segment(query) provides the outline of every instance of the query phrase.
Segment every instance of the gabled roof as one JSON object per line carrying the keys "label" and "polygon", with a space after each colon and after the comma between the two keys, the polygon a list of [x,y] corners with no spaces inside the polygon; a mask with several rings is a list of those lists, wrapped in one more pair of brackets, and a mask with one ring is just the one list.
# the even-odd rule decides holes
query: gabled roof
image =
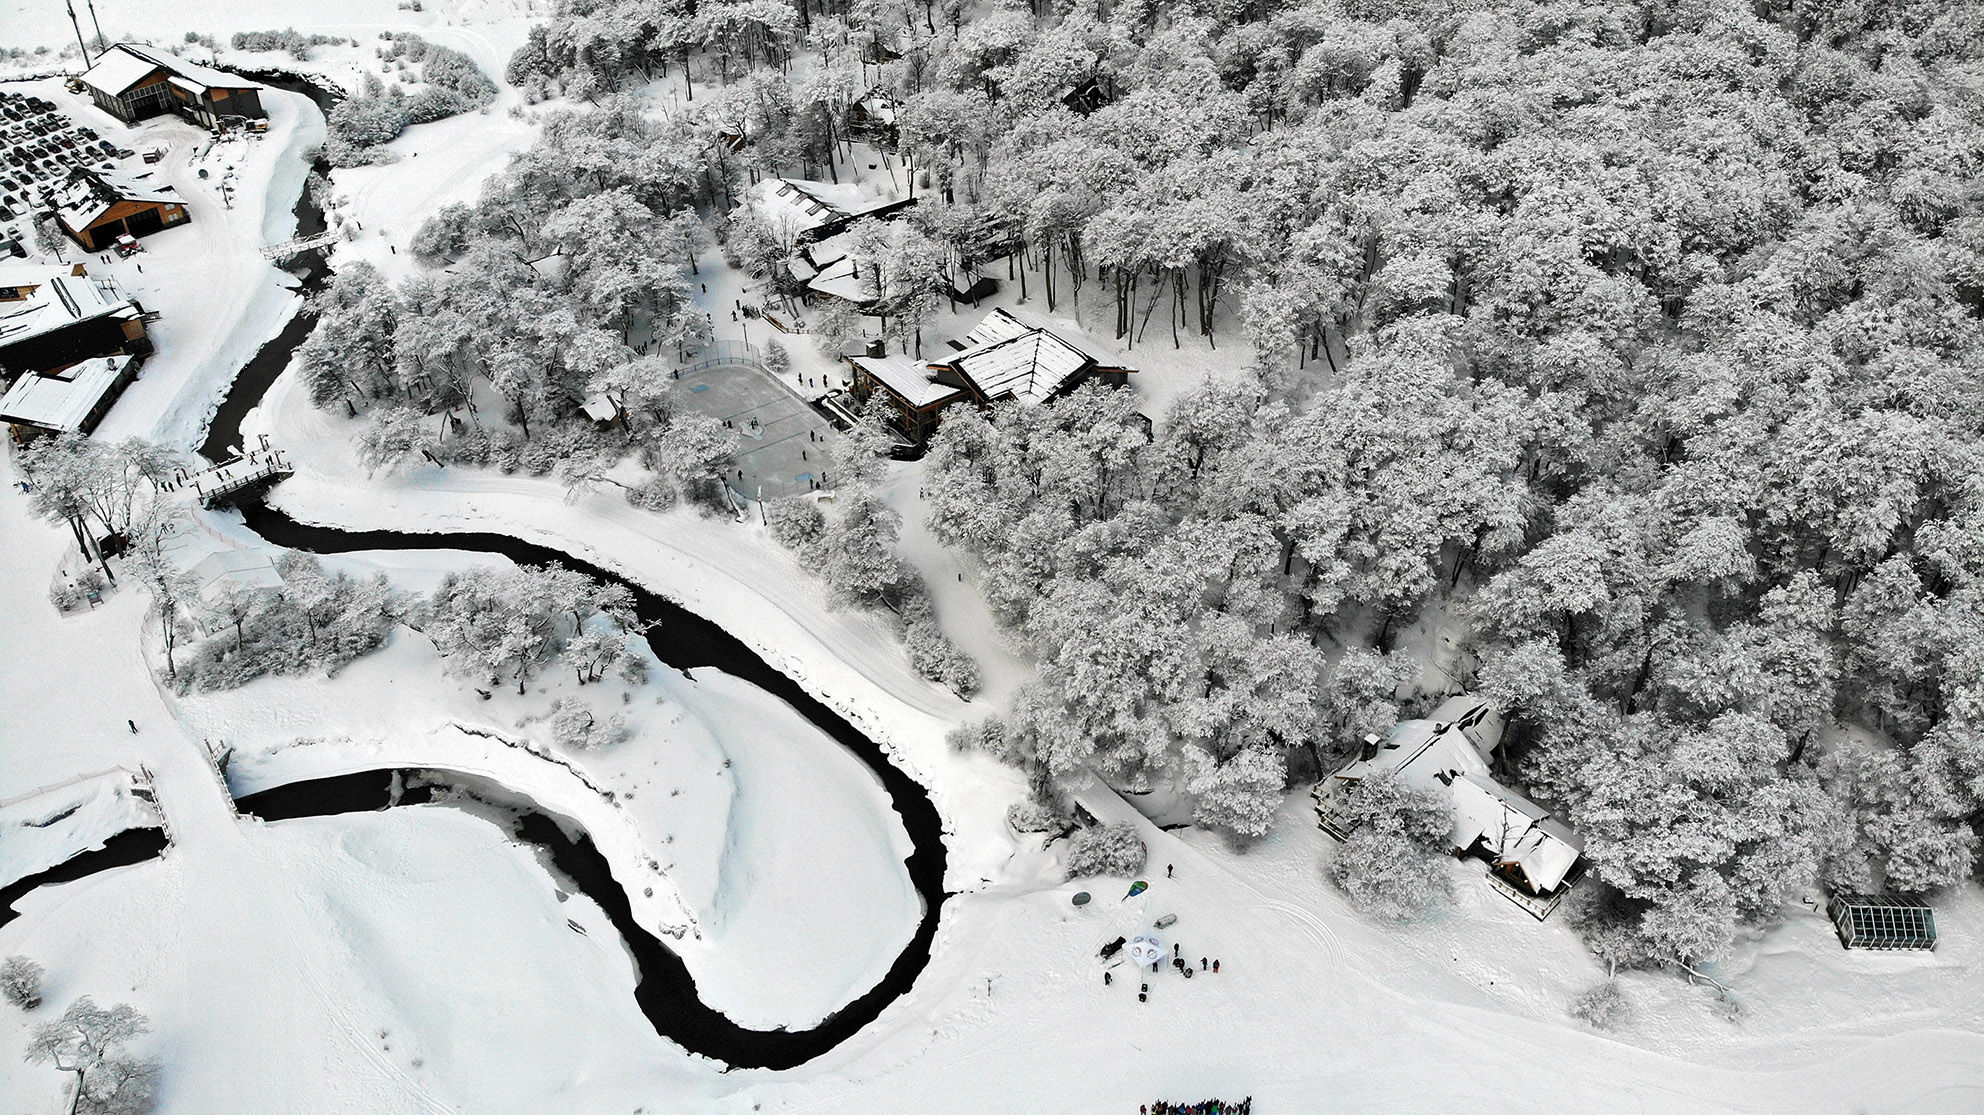
{"label": "gabled roof", "polygon": [[170,185],[150,179],[150,174],[135,176],[119,172],[78,169],[54,193],[55,206],[63,223],[72,230],[82,230],[99,220],[119,201],[176,204],[182,201]]}
{"label": "gabled roof", "polygon": [[1492,779],[1476,774],[1457,775],[1451,788],[1456,817],[1456,844],[1465,836],[1469,845],[1479,838],[1499,862],[1518,865],[1534,890],[1547,891],[1557,887],[1575,864],[1582,850],[1582,840],[1568,827],[1537,804]]}
{"label": "gabled roof", "polygon": [[35,289],[24,299],[0,302],[0,350],[76,323],[124,311],[138,313],[137,306],[111,278],[74,274],[74,266],[30,269],[26,267],[8,268],[0,286],[21,287],[32,285]]}
{"label": "gabled roof", "polygon": [[22,375],[0,401],[0,421],[37,427],[58,432],[79,431],[91,411],[115,388],[120,377],[132,358],[121,355],[88,360],[51,374],[29,373]]}
{"label": "gabled roof", "polygon": [[175,84],[193,93],[202,93],[211,88],[242,89],[262,89],[259,83],[137,44],[121,43],[104,53],[81,78],[84,84],[112,96],[120,96],[161,68],[176,76]]}
{"label": "gabled roof", "polygon": [[128,44],[121,44],[104,53],[82,76],[81,81],[87,86],[113,96],[119,96],[158,70],[162,64],[131,48]]}
{"label": "gabled roof", "polygon": [[1445,701],[1429,718],[1399,722],[1368,759],[1360,756],[1340,769],[1335,776],[1340,782],[1353,782],[1390,772],[1409,785],[1442,793],[1451,802],[1454,816],[1452,844],[1463,851],[1480,840],[1498,863],[1518,866],[1533,889],[1544,893],[1558,886],[1580,857],[1583,845],[1575,832],[1544,808],[1492,778],[1488,758],[1500,741],[1502,718],[1494,708],[1478,698],[1462,696]]}
{"label": "gabled roof", "polygon": [[961,340],[966,348],[945,362],[970,380],[988,401],[1011,397],[1025,404],[1035,404],[1054,397],[1082,372],[1095,366],[1096,360],[1029,317],[1003,308],[995,308]]}
{"label": "gabled roof", "polygon": [[933,381],[927,367],[899,356],[879,357],[849,356],[850,362],[879,381],[913,407],[921,408],[947,401],[962,394],[962,389]]}

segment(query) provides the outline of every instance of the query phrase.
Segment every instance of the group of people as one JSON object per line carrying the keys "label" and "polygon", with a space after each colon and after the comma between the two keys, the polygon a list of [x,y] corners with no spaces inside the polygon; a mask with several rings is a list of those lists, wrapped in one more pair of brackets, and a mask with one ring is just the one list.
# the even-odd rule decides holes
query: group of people
{"label": "group of people", "polygon": [[1139,1115],[1251,1115],[1251,1095],[1240,1101],[1229,1101],[1213,1099],[1186,1104],[1173,1103],[1161,1100],[1147,1105],[1140,1105]]}

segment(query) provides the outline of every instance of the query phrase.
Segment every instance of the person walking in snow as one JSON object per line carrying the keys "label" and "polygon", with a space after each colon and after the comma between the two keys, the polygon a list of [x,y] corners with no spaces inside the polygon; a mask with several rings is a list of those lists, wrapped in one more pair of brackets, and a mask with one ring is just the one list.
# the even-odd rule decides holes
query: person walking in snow
{"label": "person walking in snow", "polygon": [[1167,878],[1173,877],[1174,865],[1170,864],[1167,864]]}
{"label": "person walking in snow", "polygon": [[1202,971],[1206,970],[1207,966],[1207,959],[1202,956],[1201,963],[1201,969]]}
{"label": "person walking in snow", "polygon": [[127,724],[131,733],[133,734],[137,734],[137,729],[134,720],[127,719]]}
{"label": "person walking in snow", "polygon": [[1219,971],[1219,961],[1215,959],[1212,965],[1212,970],[1216,975]]}

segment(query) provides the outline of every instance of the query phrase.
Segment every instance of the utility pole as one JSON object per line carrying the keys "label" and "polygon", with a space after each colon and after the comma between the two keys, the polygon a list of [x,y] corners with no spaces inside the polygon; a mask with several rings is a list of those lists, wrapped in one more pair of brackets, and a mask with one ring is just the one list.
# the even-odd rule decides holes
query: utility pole
{"label": "utility pole", "polygon": [[107,43],[102,31],[95,12],[93,0],[86,0],[87,5],[98,40],[100,55],[107,51]]}
{"label": "utility pole", "polygon": [[91,60],[87,48],[86,42],[80,31],[80,25],[73,7],[73,0],[65,0],[66,8],[77,38],[79,47],[81,51],[85,69],[91,65]]}

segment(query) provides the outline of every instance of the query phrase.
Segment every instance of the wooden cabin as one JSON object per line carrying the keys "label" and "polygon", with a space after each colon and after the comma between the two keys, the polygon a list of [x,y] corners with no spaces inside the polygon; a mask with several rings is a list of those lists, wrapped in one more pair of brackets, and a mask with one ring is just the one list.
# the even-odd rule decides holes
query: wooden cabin
{"label": "wooden cabin", "polygon": [[1498,892],[1539,920],[1546,918],[1584,874],[1581,838],[1551,812],[1497,781],[1491,774],[1491,760],[1503,734],[1503,716],[1480,698],[1462,695],[1449,698],[1425,718],[1399,722],[1387,736],[1367,736],[1358,755],[1311,789],[1320,828],[1341,841],[1352,831],[1344,807],[1347,796],[1367,777],[1390,776],[1448,799],[1453,813],[1451,843],[1456,854],[1480,859],[1488,865],[1488,881]]}
{"label": "wooden cabin", "polygon": [[250,80],[184,60],[150,47],[121,43],[107,51],[80,78],[81,83],[98,107],[128,124],[173,111],[217,131],[228,120],[267,119],[260,97],[264,86]]}
{"label": "wooden cabin", "polygon": [[24,445],[43,434],[71,432],[87,434],[93,431],[122,392],[136,377],[140,357],[121,355],[91,359],[48,373],[33,372],[20,376],[0,399],[0,423],[5,423],[16,442]]}
{"label": "wooden cabin", "polygon": [[1021,311],[995,308],[961,339],[950,343],[955,350],[948,358],[916,362],[902,357],[850,357],[854,395],[863,401],[879,390],[886,396],[901,432],[919,446],[935,431],[942,407],[964,398],[986,408],[1005,401],[1032,406],[1068,393],[1095,377],[1116,385],[1125,384],[1132,369],[1107,365]]}
{"label": "wooden cabin", "polygon": [[64,232],[90,252],[107,250],[121,234],[141,237],[190,221],[190,212],[173,188],[146,175],[136,177],[118,172],[101,172],[78,168],[54,194],[55,215]]}

